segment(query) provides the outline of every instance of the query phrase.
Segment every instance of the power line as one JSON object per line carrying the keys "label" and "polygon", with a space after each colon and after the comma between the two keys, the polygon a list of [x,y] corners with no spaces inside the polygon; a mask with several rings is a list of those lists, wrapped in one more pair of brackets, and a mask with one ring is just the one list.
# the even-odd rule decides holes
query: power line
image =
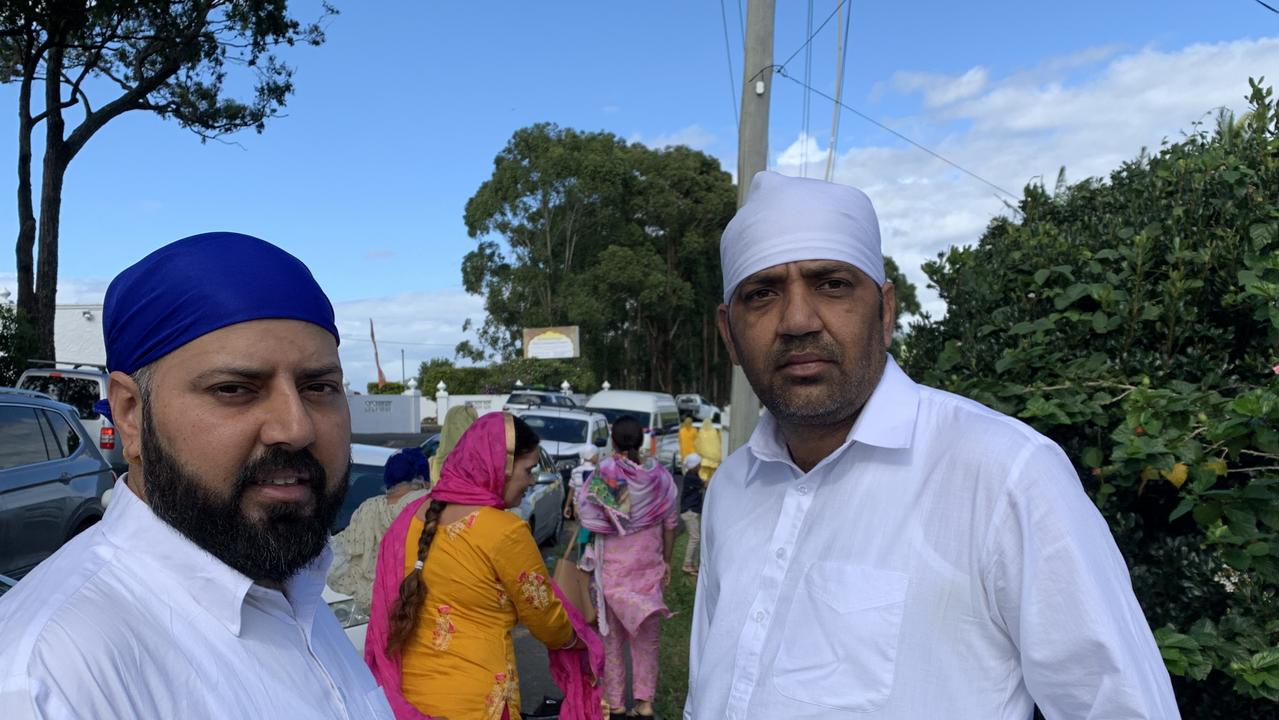
{"label": "power line", "polygon": [[1274,13],[1279,14],[1279,10],[1263,1],[1264,0],[1254,0],[1259,4]]}
{"label": "power line", "polygon": [[737,0],[738,17],[739,23],[739,28],[743,45],[744,48],[746,35],[744,22],[745,18],[745,14],[743,10],[742,0]]}
{"label": "power line", "polygon": [[733,69],[732,61],[731,44],[729,38],[725,4],[725,0],[720,0],[721,8],[721,15],[724,38],[729,79],[730,94],[732,105],[732,113],[736,126],[740,129],[739,106],[737,101],[735,89],[736,85]]}
{"label": "power line", "polygon": [[[915,147],[1014,200],[1019,200],[1018,196],[940,154],[866,114],[840,101],[816,88],[808,87],[814,93],[832,102],[836,103],[841,107],[864,120],[884,130]],[[787,74],[784,67],[774,66],[776,73],[803,87],[807,87],[803,82]]]}
{"label": "power line", "polygon": [[811,33],[805,42],[779,66],[783,68],[789,64],[798,54],[810,45],[815,38],[848,0],[842,0],[826,19],[820,24],[816,30]]}
{"label": "power line", "polygon": [[[811,85],[812,57],[812,45],[809,41],[805,46],[804,84],[806,89],[803,94],[801,119],[802,135],[801,162],[801,177],[807,177],[808,148],[808,137],[810,133],[811,107],[811,94],[807,87]],[[808,0],[807,8],[806,33],[812,38],[812,31],[814,0]]]}

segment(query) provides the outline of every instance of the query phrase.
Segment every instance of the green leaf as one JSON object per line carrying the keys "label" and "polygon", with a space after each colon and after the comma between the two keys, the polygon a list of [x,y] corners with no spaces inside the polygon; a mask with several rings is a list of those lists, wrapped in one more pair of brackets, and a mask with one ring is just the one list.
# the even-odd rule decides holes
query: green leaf
{"label": "green leaf", "polygon": [[1083,465],[1087,467],[1100,467],[1104,461],[1103,453],[1101,449],[1094,447],[1089,447],[1084,449],[1082,456]]}
{"label": "green leaf", "polygon": [[1052,272],[1051,269],[1044,268],[1035,272],[1033,279],[1036,284],[1042,286],[1046,280],[1050,277]]}

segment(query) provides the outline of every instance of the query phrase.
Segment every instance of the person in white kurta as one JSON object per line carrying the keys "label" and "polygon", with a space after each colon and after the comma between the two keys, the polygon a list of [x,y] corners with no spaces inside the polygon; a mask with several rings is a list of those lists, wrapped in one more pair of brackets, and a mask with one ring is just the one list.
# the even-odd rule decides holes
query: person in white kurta
{"label": "person in white kurta", "polygon": [[330,556],[327,551],[278,591],[259,585],[212,557],[154,515],[121,478],[103,520],[68,543],[17,584],[0,602],[0,718],[7,720],[81,720],[197,718],[305,718],[340,720],[388,720],[392,717],[388,701],[321,597]]}
{"label": "person in white kurta", "polygon": [[237,233],[206,233],[170,243],[121,272],[108,286],[102,316],[109,377],[107,401],[94,406],[115,426],[130,471],[116,482],[103,521],[71,540],[0,598],[0,720],[209,720],[225,718],[391,720],[392,708],[321,595],[331,557],[329,534],[349,485],[350,426],[332,305],[304,264],[274,245]]}
{"label": "person in white kurta", "polygon": [[[702,564],[694,610],[686,720],[806,719],[913,720],[1029,720],[1036,704],[1050,720],[1084,718],[1167,719],[1179,716],[1167,671],[1134,593],[1124,560],[1068,458],[1056,444],[1019,421],[955,395],[914,384],[885,352],[886,342],[869,334],[842,345],[857,302],[890,339],[892,286],[883,277],[877,224],[868,198],[851,188],[764,173],[756,177],[748,200],[721,243],[726,288],[720,326],[728,342],[771,344],[759,329],[777,325],[778,354],[753,356],[743,366],[769,411],[763,414],[749,442],[726,460],[710,485],[703,509]],[[844,422],[816,458],[804,442],[822,423],[803,414],[828,410]],[[848,376],[866,381],[865,396],[848,408],[825,398],[849,390]],[[873,318],[875,290],[880,292],[880,318]],[[736,360],[752,350],[738,346]]]}

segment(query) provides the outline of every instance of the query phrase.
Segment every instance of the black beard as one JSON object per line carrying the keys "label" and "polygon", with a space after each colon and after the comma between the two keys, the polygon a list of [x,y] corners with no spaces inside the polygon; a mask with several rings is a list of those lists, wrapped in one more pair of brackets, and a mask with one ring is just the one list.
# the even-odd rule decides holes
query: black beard
{"label": "black beard", "polygon": [[[282,584],[317,557],[325,547],[332,524],[340,510],[348,488],[350,472],[349,460],[338,488],[328,490],[325,469],[309,451],[290,452],[274,446],[240,470],[228,495],[222,496],[207,489],[168,452],[156,434],[148,405],[143,403],[142,448],[145,496],[153,512],[191,541],[228,566],[255,581]],[[241,503],[247,487],[263,476],[283,469],[307,474],[314,501],[308,508],[282,502],[266,506],[264,519],[255,520],[248,518]]]}

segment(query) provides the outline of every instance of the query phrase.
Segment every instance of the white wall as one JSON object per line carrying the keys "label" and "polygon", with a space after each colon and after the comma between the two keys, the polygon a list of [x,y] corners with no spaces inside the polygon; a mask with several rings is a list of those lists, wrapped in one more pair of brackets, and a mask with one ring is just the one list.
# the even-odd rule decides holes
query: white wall
{"label": "white wall", "polygon": [[466,403],[476,409],[476,414],[485,414],[501,412],[501,407],[509,395],[449,395],[446,401],[447,405],[442,409],[436,404],[435,399],[422,394],[422,417],[427,419],[435,418],[435,425],[439,425],[444,422],[444,415],[449,413],[449,408],[454,408]]}
{"label": "white wall", "polygon": [[105,343],[103,338],[101,305],[58,305],[55,310],[54,335],[55,351],[60,362],[76,362],[102,365],[106,363]]}
{"label": "white wall", "polygon": [[379,433],[420,433],[420,412],[418,404],[421,399],[417,397],[401,395],[360,395],[348,397],[352,428],[352,432],[360,434]]}

